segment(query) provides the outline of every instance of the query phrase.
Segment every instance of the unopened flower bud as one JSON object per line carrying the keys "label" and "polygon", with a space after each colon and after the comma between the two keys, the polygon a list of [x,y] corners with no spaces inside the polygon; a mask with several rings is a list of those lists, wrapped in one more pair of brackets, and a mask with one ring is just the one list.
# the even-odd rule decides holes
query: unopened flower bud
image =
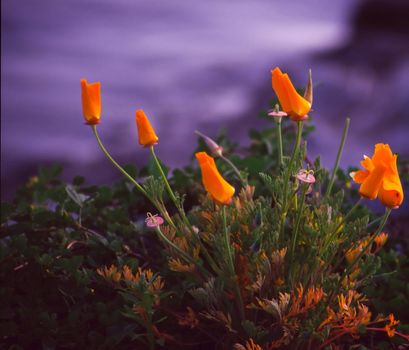
{"label": "unopened flower bud", "polygon": [[203,138],[206,144],[209,149],[211,154],[215,157],[222,157],[223,155],[223,148],[217,144],[214,140],[207,136],[196,130],[195,133],[199,136]]}
{"label": "unopened flower bud", "polygon": [[309,71],[309,76],[307,84],[304,95],[304,97],[312,106],[313,98],[313,89],[312,76],[312,72],[310,68]]}
{"label": "unopened flower bud", "polygon": [[145,220],[147,227],[152,228],[156,228],[163,224],[164,223],[164,219],[157,214],[153,215],[149,212],[147,213],[147,217]]}

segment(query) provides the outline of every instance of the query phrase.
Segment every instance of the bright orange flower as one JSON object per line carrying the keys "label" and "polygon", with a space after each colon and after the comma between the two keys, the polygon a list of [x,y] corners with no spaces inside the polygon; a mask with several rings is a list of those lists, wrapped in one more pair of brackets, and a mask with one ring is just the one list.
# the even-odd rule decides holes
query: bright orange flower
{"label": "bright orange flower", "polygon": [[86,79],[81,79],[80,84],[81,82],[82,95],[81,93],[82,101],[83,114],[86,121],[86,124],[91,125],[95,125],[100,122],[101,110],[100,82],[91,83],[89,84]]}
{"label": "bright orange flower", "polygon": [[303,97],[298,94],[287,74],[283,74],[277,66],[272,72],[272,85],[273,89],[277,95],[283,110],[285,112],[290,115],[291,119],[295,121],[299,121],[304,120],[308,117],[307,114],[311,108],[311,103]]}
{"label": "bright orange flower", "polygon": [[384,246],[388,238],[388,234],[383,232],[376,237],[375,238],[376,249],[378,250],[383,246]]}
{"label": "bright orange flower", "polygon": [[374,154],[372,158],[365,156],[361,163],[362,167],[366,170],[360,170],[354,173],[351,173],[353,180],[361,185],[360,190],[359,189],[361,195],[372,200],[377,197],[386,207],[393,208],[399,207],[403,201],[404,196],[402,187],[397,168],[397,155],[392,154],[392,152],[388,144],[376,144]]}
{"label": "bright orange flower", "polygon": [[142,145],[146,147],[151,146],[157,144],[158,138],[158,137],[155,132],[143,110],[137,110],[136,113],[136,122],[138,131],[139,143],[141,145]]}
{"label": "bright orange flower", "polygon": [[235,192],[234,187],[229,184],[220,174],[216,166],[214,159],[205,152],[199,152],[195,154],[195,155],[198,160],[201,169],[202,175],[202,181],[204,186],[206,190],[212,197],[216,201],[222,204],[226,204],[230,202],[231,199]]}
{"label": "bright orange flower", "polygon": [[384,328],[387,333],[389,337],[394,337],[395,333],[395,326],[401,321],[395,319],[393,314],[391,314],[387,317],[389,318],[389,322]]}

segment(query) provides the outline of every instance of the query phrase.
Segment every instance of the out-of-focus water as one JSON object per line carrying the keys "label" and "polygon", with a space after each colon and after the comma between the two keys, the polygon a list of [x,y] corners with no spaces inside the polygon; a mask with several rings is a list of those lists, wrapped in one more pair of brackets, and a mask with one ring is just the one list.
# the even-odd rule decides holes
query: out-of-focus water
{"label": "out-of-focus water", "polygon": [[402,114],[408,106],[408,62],[404,60],[383,75],[366,67],[347,64],[342,60],[317,56],[347,44],[351,34],[348,21],[358,2],[351,0],[327,1],[294,2],[273,0],[253,1],[126,1],[79,0],[61,1],[4,0],[2,4],[2,118],[1,122],[2,196],[9,194],[40,164],[56,160],[65,164],[66,177],[84,173],[91,182],[104,182],[120,176],[104,159],[97,146],[89,127],[84,125],[81,112],[79,79],[85,77],[90,81],[102,81],[103,112],[100,133],[108,149],[122,162],[133,162],[142,165],[148,157],[147,151],[140,148],[137,142],[134,115],[136,109],[143,108],[151,120],[160,138],[157,152],[168,165],[175,167],[186,163],[196,139],[193,130],[200,129],[214,135],[220,127],[228,127],[231,134],[245,142],[248,127],[263,124],[255,118],[259,110],[266,108],[271,95],[270,69],[277,65],[290,72],[296,85],[305,85],[307,68],[312,67],[316,84],[314,107],[314,120],[318,131],[309,143],[312,156],[322,154],[325,165],[331,165],[337,149],[344,117],[351,116],[352,124],[343,164],[357,163],[363,153],[370,154],[376,141],[390,142],[395,151],[406,152],[408,125],[402,123]]}

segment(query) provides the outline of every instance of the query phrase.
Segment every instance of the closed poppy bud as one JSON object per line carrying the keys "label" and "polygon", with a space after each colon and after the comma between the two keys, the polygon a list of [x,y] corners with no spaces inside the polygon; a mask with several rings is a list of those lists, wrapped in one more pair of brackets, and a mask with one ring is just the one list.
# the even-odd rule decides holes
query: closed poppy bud
{"label": "closed poppy bud", "polygon": [[397,155],[393,155],[389,145],[385,144],[377,144],[372,158],[365,156],[361,163],[362,167],[366,170],[360,170],[351,174],[355,182],[361,184],[360,190],[360,194],[365,197],[371,199],[378,198],[386,207],[393,208],[399,207],[403,201],[404,195],[397,168]]}
{"label": "closed poppy bud", "polygon": [[376,236],[375,239],[376,249],[379,250],[386,242],[388,238],[388,234],[383,232]]}
{"label": "closed poppy bud", "polygon": [[87,125],[95,125],[99,124],[100,120],[101,112],[101,103],[100,86],[100,82],[88,83],[86,79],[81,79],[80,84],[81,82],[81,86],[82,94],[81,92],[83,114]]}
{"label": "closed poppy bud", "polygon": [[214,159],[205,152],[199,152],[195,154],[195,155],[198,160],[202,175],[202,181],[204,186],[206,190],[211,196],[215,201],[221,204],[228,204],[233,196],[235,192],[234,187],[229,184],[220,174],[216,166]]}
{"label": "closed poppy bud", "polygon": [[217,144],[214,140],[207,136],[196,130],[195,133],[203,138],[212,155],[215,157],[219,157],[223,156],[223,148]]}
{"label": "closed poppy bud", "polygon": [[[307,119],[308,117],[307,113],[311,110],[311,103],[305,98],[299,95],[293,85],[289,78],[288,74],[283,74],[277,66],[272,72],[272,86],[279,100],[281,105],[284,112],[290,115],[291,119],[295,121],[301,121]],[[306,97],[312,99],[312,82],[310,87]]]}
{"label": "closed poppy bud", "polygon": [[309,75],[307,85],[304,93],[304,97],[312,106],[313,98],[313,89],[312,76],[312,72],[310,68],[309,73]]}
{"label": "closed poppy bud", "polygon": [[158,137],[155,132],[143,110],[137,110],[136,113],[136,121],[138,132],[139,144],[144,146],[146,147],[151,146],[157,144],[158,138]]}

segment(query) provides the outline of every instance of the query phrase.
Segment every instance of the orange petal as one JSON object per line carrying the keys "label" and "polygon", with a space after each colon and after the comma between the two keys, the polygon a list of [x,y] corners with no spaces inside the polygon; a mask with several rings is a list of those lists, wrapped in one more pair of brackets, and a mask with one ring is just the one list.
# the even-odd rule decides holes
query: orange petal
{"label": "orange petal", "polygon": [[281,78],[282,83],[286,89],[289,99],[291,107],[291,111],[289,112],[291,116],[298,119],[306,116],[311,109],[311,105],[308,101],[298,94],[291,81],[289,78],[288,74],[284,74]]}
{"label": "orange petal", "polygon": [[158,141],[158,137],[156,134],[147,117],[143,110],[137,110],[136,113],[136,122],[138,131],[139,143],[139,144],[148,147],[146,146],[151,146],[157,143]]}
{"label": "orange petal", "polygon": [[389,167],[386,172],[384,178],[383,183],[379,192],[378,197],[382,203],[386,206],[391,208],[395,207],[399,207],[403,202],[404,196],[402,185],[399,176],[396,163],[397,163],[397,157],[398,156],[394,155],[391,162]]}
{"label": "orange petal", "polygon": [[391,150],[388,144],[377,144],[376,143],[375,148],[374,156],[372,157],[372,161],[375,166],[382,164],[388,168],[393,160],[393,155]]}
{"label": "orange petal", "polygon": [[95,125],[99,123],[101,114],[101,103],[100,86],[100,82],[97,82],[89,84],[87,83],[86,79],[81,79],[81,93],[83,114],[87,124],[91,125]]}
{"label": "orange petal", "polygon": [[372,159],[365,155],[364,154],[364,158],[360,163],[363,168],[369,171],[372,171],[374,167],[372,160]]}
{"label": "orange petal", "polygon": [[353,176],[353,179],[356,183],[361,184],[364,182],[369,175],[369,173],[370,172],[366,171],[359,170],[355,172]]}
{"label": "orange petal", "polygon": [[378,198],[382,203],[385,206],[391,208],[395,208],[399,207],[402,203],[404,197],[402,189],[386,190],[385,189],[381,187],[378,194]]}
{"label": "orange petal", "polygon": [[369,173],[369,174],[365,180],[362,184],[359,191],[362,196],[372,200],[376,198],[383,182],[383,180],[386,169],[384,166],[377,166],[379,167],[375,167],[373,171]]}
{"label": "orange petal", "polygon": [[283,110],[287,113],[291,111],[291,105],[287,91],[284,86],[282,80],[283,73],[281,71],[277,66],[271,73],[272,73],[272,86],[278,98],[280,103]]}
{"label": "orange petal", "polygon": [[205,188],[207,192],[211,195],[213,199],[222,204],[228,203],[234,194],[235,190],[220,174],[217,168],[213,158],[209,156],[204,152],[199,152],[195,154],[195,155],[198,160],[201,169],[202,175],[202,181]]}

